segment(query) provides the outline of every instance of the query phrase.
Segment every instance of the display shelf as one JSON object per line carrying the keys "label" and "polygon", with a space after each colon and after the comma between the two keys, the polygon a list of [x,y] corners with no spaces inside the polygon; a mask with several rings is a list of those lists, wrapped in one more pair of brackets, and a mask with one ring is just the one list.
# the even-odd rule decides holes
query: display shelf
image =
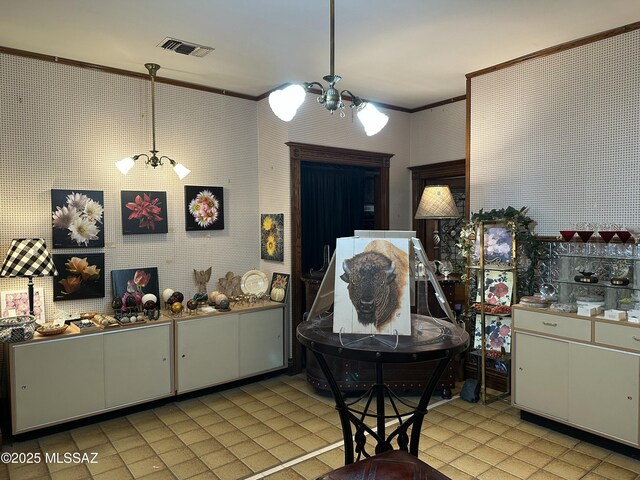
{"label": "display shelf", "polygon": [[474,265],[470,265],[466,267],[471,270],[497,271],[516,271],[516,267],[512,266],[500,265],[490,265],[486,266]]}

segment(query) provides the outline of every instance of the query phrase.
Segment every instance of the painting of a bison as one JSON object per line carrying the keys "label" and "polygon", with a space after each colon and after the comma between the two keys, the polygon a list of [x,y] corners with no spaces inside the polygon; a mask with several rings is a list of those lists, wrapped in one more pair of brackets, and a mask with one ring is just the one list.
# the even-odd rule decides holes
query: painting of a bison
{"label": "painting of a bison", "polygon": [[407,335],[411,333],[410,329],[408,280],[409,272],[407,239],[376,239],[355,237],[338,239],[336,257],[336,273],[334,323],[334,331],[341,331],[345,333],[378,333]]}

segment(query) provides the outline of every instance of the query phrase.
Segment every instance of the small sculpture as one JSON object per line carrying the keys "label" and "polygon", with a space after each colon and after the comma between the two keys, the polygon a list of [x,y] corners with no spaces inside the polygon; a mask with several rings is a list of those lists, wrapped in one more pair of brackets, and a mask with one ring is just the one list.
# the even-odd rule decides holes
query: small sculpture
{"label": "small sculpture", "polygon": [[198,288],[198,293],[202,293],[207,294],[207,289],[206,284],[210,279],[211,275],[212,267],[210,267],[206,270],[201,270],[199,271],[194,269],[194,274],[195,278]]}
{"label": "small sculpture", "polygon": [[230,271],[226,273],[225,277],[219,278],[218,282],[219,286],[219,292],[225,294],[229,298],[237,296],[242,295],[241,282],[241,277],[236,275],[234,277],[234,273]]}

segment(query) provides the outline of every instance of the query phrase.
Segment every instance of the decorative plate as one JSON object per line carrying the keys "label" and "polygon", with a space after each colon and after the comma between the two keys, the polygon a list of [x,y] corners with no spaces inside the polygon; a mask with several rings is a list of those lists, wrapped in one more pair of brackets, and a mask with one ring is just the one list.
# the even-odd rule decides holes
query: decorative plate
{"label": "decorative plate", "polygon": [[258,270],[250,270],[243,275],[241,279],[241,288],[244,294],[252,294],[257,295],[266,293],[269,285],[268,279],[264,273]]}

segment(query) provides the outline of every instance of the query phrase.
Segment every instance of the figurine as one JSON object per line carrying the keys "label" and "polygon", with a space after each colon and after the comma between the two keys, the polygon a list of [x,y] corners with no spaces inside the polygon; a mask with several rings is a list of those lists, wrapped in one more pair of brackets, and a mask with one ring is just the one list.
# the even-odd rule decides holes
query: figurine
{"label": "figurine", "polygon": [[207,290],[206,283],[210,280],[212,268],[210,266],[207,270],[203,270],[199,271],[194,269],[194,274],[195,278],[198,288],[198,293],[203,294],[207,294]]}

